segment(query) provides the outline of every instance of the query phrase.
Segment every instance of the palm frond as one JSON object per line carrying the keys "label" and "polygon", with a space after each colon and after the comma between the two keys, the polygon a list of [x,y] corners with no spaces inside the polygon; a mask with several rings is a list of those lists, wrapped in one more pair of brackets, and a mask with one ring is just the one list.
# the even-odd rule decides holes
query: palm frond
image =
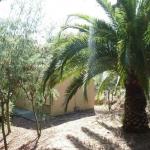
{"label": "palm frond", "polygon": [[67,61],[77,54],[81,51],[85,49],[85,47],[86,49],[88,44],[87,41],[87,36],[83,36],[81,37],[80,35],[80,38],[75,38],[71,40],[68,44],[68,45],[65,46],[65,48],[64,53],[63,51],[59,57],[59,60],[61,60],[61,77],[63,73],[63,69]]}
{"label": "palm frond", "polygon": [[76,25],[68,25],[62,26],[61,30],[62,28],[62,31],[61,32],[69,28],[73,29],[77,29],[81,32],[89,33],[89,26],[84,24],[85,25],[78,24],[74,24]]}
{"label": "palm frond", "polygon": [[43,92],[45,89],[45,87],[48,80],[53,76],[55,71],[57,70],[59,71],[60,69],[60,75],[57,76],[60,76],[60,80],[61,79],[63,72],[64,67],[67,61],[77,54],[78,53],[85,48],[87,48],[87,36],[83,36],[79,38],[77,37],[73,37],[70,39],[68,39],[68,42],[64,44],[61,48],[61,54],[54,56],[54,58],[50,64],[47,70],[45,71],[43,79],[44,80],[43,83]]}
{"label": "palm frond", "polygon": [[95,32],[94,35],[100,36],[103,37],[103,36],[111,38],[109,37],[113,38],[116,38],[116,27],[111,24],[107,23],[104,21],[97,19],[93,19],[93,26],[92,27]]}
{"label": "palm frond", "polygon": [[49,78],[51,77],[55,70],[58,59],[57,61],[57,58],[58,57],[54,58],[45,72],[43,78],[43,93],[44,93],[46,86],[46,84]]}
{"label": "palm frond", "polygon": [[111,20],[114,25],[116,24],[114,16],[114,11],[112,6],[110,2],[111,1],[105,0],[96,0],[104,10],[108,16],[110,20]]}
{"label": "palm frond", "polygon": [[70,19],[74,17],[74,18],[78,18],[88,22],[88,23],[92,23],[92,17],[88,16],[89,15],[77,14],[71,14],[70,16],[69,14],[65,24],[68,24],[69,20]]}
{"label": "palm frond", "polygon": [[97,97],[99,97],[105,90],[116,91],[117,87],[119,86],[118,81],[119,77],[118,79],[118,74],[116,72],[110,71],[105,71],[107,72],[103,72],[102,75],[101,79],[99,80],[98,81],[98,85],[99,83],[97,93]]}

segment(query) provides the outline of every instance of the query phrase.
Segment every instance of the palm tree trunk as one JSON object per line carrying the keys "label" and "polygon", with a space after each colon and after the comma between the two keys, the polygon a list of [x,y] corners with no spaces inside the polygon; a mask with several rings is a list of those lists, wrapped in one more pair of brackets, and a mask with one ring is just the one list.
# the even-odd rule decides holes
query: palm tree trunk
{"label": "palm tree trunk", "polygon": [[135,132],[133,133],[145,132],[149,129],[148,124],[148,120],[147,115],[145,110],[147,103],[145,94],[143,89],[139,83],[137,77],[134,73],[130,73],[129,75],[128,73],[128,77],[125,84],[126,92],[125,98],[124,111],[123,128],[125,132]]}

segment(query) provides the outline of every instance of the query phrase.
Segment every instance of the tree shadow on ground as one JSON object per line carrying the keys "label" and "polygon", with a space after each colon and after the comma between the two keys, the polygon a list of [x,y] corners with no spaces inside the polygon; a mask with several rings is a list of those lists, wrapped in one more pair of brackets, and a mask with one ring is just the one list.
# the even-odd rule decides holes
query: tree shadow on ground
{"label": "tree shadow on ground", "polygon": [[[5,149],[4,144],[2,142],[3,142],[3,139],[1,139],[0,144],[0,150],[1,150]],[[10,146],[12,142],[13,144],[13,139],[8,141],[7,140],[7,144],[8,150],[10,147],[8,146]],[[2,145],[1,147],[1,143],[2,143]]]}
{"label": "tree shadow on ground", "polygon": [[105,128],[111,132],[117,137],[123,138],[121,139],[124,140],[127,146],[132,150],[150,150],[150,134],[149,130],[147,133],[132,134],[134,133],[131,134],[123,132],[122,128],[120,127],[116,128],[111,126],[108,126],[107,124],[99,122],[100,125]]}
{"label": "tree shadow on ground", "polygon": [[82,127],[82,131],[92,139],[93,139],[99,143],[99,145],[101,145],[100,149],[111,150],[117,150],[115,149],[121,150],[121,148],[119,144],[118,143],[114,143],[112,140],[98,134],[85,127]]}
{"label": "tree shadow on ground", "polygon": [[60,150],[62,149],[56,148],[47,148],[43,147],[45,148],[40,148],[40,150]]}
{"label": "tree shadow on ground", "polygon": [[45,148],[40,148],[40,150],[60,150],[62,149],[56,148],[47,148],[43,147]]}
{"label": "tree shadow on ground", "polygon": [[123,134],[122,128],[121,127],[117,127],[115,128],[111,126],[109,126],[103,122],[101,122],[97,120],[97,123],[106,129],[114,134],[114,136],[121,137]]}
{"label": "tree shadow on ground", "polygon": [[[76,120],[87,117],[94,116],[95,114],[94,110],[85,110],[87,111],[83,111],[71,113],[67,114],[54,117],[48,116],[46,118],[43,122],[42,120],[42,129],[45,129],[50,127],[55,126],[68,122]],[[12,125],[18,127],[20,127],[28,129],[35,129],[33,130],[37,129],[35,127],[35,122],[28,119],[22,118],[23,117],[14,116],[12,121]]]}
{"label": "tree shadow on ground", "polygon": [[40,139],[36,138],[33,140],[29,141],[25,144],[23,144],[20,148],[19,146],[18,150],[35,150],[37,148],[38,140]]}
{"label": "tree shadow on ground", "polygon": [[[3,137],[0,137],[0,143],[3,142]],[[7,132],[6,137],[9,135]]]}
{"label": "tree shadow on ground", "polygon": [[86,143],[81,141],[80,139],[76,137],[71,135],[67,135],[67,138],[77,149],[82,150],[93,150],[93,149],[90,145]]}

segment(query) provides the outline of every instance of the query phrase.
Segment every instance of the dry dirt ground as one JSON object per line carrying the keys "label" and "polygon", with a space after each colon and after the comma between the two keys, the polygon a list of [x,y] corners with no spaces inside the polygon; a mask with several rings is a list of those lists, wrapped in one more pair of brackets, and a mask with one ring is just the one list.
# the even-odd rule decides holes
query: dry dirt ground
{"label": "dry dirt ground", "polygon": [[[13,118],[12,127],[12,133],[7,137],[9,150],[150,150],[150,133],[142,134],[138,135],[132,134],[133,135],[128,134],[124,134],[121,129],[121,115],[122,111],[114,111],[111,113],[106,109],[101,110],[96,106],[96,114],[90,111],[71,114],[50,119],[45,122],[41,138],[38,140],[36,137],[36,132],[34,128],[35,124],[28,120],[22,118],[16,117]],[[0,135],[0,149],[3,149],[3,144],[2,135]]]}

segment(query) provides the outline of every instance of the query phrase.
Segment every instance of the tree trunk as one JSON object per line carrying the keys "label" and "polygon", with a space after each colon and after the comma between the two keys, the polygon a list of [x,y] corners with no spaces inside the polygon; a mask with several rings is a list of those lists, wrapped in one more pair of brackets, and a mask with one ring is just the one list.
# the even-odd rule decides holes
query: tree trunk
{"label": "tree trunk", "polygon": [[134,73],[130,73],[129,75],[128,73],[128,77],[125,84],[126,93],[125,98],[124,111],[123,128],[125,132],[140,133],[145,132],[149,129],[148,124],[148,120],[147,115],[145,110],[147,103],[145,94],[143,89],[138,81],[137,77]]}
{"label": "tree trunk", "polygon": [[5,132],[5,128],[4,119],[5,121],[4,117],[5,119],[4,115],[5,117],[4,110],[4,102],[2,100],[1,104],[2,118],[2,123],[1,121],[2,127],[2,131],[4,143],[5,150],[9,149],[7,147],[6,135]]}
{"label": "tree trunk", "polygon": [[108,90],[107,92],[107,96],[108,106],[109,113],[111,109],[111,108],[110,95],[110,90]]}
{"label": "tree trunk", "polygon": [[6,72],[7,70],[8,80],[8,89],[6,103],[6,121],[8,133],[7,132],[8,136],[10,132],[11,133],[10,119],[10,112],[9,108],[10,110],[9,106],[10,102],[10,97],[12,90],[11,91],[12,87],[11,89],[11,83],[10,70],[8,67],[7,69]]}
{"label": "tree trunk", "polygon": [[10,119],[9,106],[9,99],[6,103],[6,120],[7,126],[8,134],[11,133]]}
{"label": "tree trunk", "polygon": [[36,127],[37,133],[38,138],[40,138],[41,134],[41,130],[40,126],[37,115],[35,109],[34,105],[33,100],[31,100],[32,108],[34,115],[36,123]]}

